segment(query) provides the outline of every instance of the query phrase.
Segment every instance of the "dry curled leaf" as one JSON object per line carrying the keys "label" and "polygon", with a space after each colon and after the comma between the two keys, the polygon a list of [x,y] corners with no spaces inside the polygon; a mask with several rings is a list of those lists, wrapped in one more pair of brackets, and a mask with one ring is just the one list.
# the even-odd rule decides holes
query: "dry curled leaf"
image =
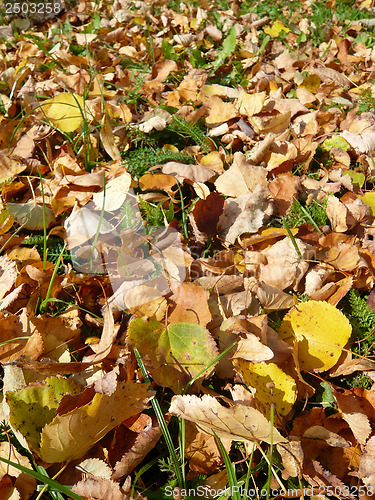
{"label": "dry curled leaf", "polygon": [[[199,429],[208,434],[213,434],[213,431],[221,438],[245,442],[259,442],[264,441],[269,443],[271,439],[270,429],[271,425],[261,412],[252,407],[236,404],[229,408],[224,407],[212,396],[205,395],[200,398],[196,396],[173,396],[169,411],[171,414],[190,421],[194,422]],[[285,438],[274,428],[273,431],[273,443],[285,442]]]}

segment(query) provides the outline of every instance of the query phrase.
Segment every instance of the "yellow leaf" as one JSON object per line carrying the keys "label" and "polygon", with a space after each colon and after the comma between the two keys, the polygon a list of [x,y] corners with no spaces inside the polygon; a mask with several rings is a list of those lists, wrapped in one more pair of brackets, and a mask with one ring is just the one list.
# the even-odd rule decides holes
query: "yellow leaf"
{"label": "yellow leaf", "polygon": [[259,113],[263,107],[266,97],[266,92],[260,92],[253,94],[248,94],[245,92],[240,92],[238,99],[237,106],[240,113],[249,117],[253,116],[255,114]]}
{"label": "yellow leaf", "polygon": [[274,22],[274,23],[272,27],[268,27],[263,30],[264,32],[274,38],[277,38],[283,30],[287,34],[290,30],[286,27],[279,21]]}
{"label": "yellow leaf", "polygon": [[205,104],[209,109],[209,113],[206,119],[207,125],[214,126],[223,123],[232,119],[238,117],[238,112],[236,108],[233,104],[229,102],[225,102],[217,96],[212,96]]}
{"label": "yellow leaf", "polygon": [[371,215],[374,216],[375,214],[375,192],[368,192],[361,196],[360,195],[361,200],[368,206],[370,207]]}
{"label": "yellow leaf", "polygon": [[0,213],[0,234],[4,234],[8,232],[11,228],[13,225],[14,221],[13,217],[10,216],[8,211],[5,207]]}
{"label": "yellow leaf", "polygon": [[27,63],[27,59],[24,59],[17,67],[14,74],[14,77],[16,77],[20,71],[21,70],[24,68]]}
{"label": "yellow leaf", "polygon": [[[276,412],[280,415],[287,415],[291,410],[296,400],[296,395],[297,387],[294,378],[287,374],[280,368],[275,363],[269,362],[252,363],[243,359],[234,359],[233,363],[236,369],[241,373],[245,380],[245,382],[256,389],[255,397],[263,404],[267,411],[268,417],[271,405],[274,401],[276,408]],[[273,390],[268,385],[269,383],[274,384]]]}
{"label": "yellow leaf", "polygon": [[56,377],[49,377],[43,382],[27,386],[18,391],[8,391],[6,394],[6,399],[10,409],[10,420],[13,427],[22,433],[32,450],[38,452],[40,440],[40,432],[42,428],[54,418],[57,409],[61,400],[66,393],[77,394],[80,389],[76,384],[69,380]]}
{"label": "yellow leaf", "polygon": [[78,129],[82,123],[83,117],[82,115],[84,107],[84,101],[82,97],[76,94],[66,92],[58,95],[47,103],[44,108],[46,115],[54,125],[64,132],[72,132]]}
{"label": "yellow leaf", "polygon": [[321,78],[317,75],[309,75],[304,79],[302,85],[301,83],[301,87],[303,87],[313,93],[316,93],[321,83]]}
{"label": "yellow leaf", "polygon": [[68,461],[80,458],[98,441],[112,429],[128,418],[140,412],[147,407],[147,403],[154,394],[148,390],[148,384],[142,384],[131,381],[126,382],[119,382],[115,392],[109,396],[99,393],[95,394],[91,402],[75,409],[63,415],[58,415],[48,424],[44,426],[41,435],[40,454],[43,460],[49,463],[54,463]]}
{"label": "yellow leaf", "polygon": [[340,357],[343,348],[349,340],[351,333],[351,326],[348,320],[337,308],[326,302],[312,300],[300,304],[286,315],[278,333],[282,339],[291,344],[296,343],[298,354],[298,359],[300,367],[302,371],[311,371],[320,372],[328,370],[334,366]]}

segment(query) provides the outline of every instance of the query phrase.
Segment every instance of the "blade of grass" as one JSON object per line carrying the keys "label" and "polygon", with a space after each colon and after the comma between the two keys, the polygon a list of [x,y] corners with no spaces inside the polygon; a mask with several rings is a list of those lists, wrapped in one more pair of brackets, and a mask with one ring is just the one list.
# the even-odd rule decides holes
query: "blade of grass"
{"label": "blade of grass", "polygon": [[264,451],[260,445],[260,444],[257,443],[257,447],[258,449],[261,453],[263,457],[268,464],[275,479],[276,479],[282,490],[285,490],[285,487],[279,478],[276,472],[269,461],[269,459]]}
{"label": "blade of grass", "polygon": [[179,442],[180,458],[181,469],[184,483],[186,482],[185,469],[185,420],[181,418],[178,419],[179,427],[179,431],[178,438]]}
{"label": "blade of grass", "polygon": [[235,342],[221,353],[213,360],[200,371],[189,381],[185,387],[182,392],[182,395],[185,395],[190,386],[204,373],[208,370],[218,361],[225,355],[234,347],[238,344]]}
{"label": "blade of grass", "polygon": [[105,174],[103,171],[103,179],[104,177],[103,184],[103,205],[100,213],[98,225],[94,239],[93,244],[91,255],[90,267],[90,271],[92,272],[93,266],[93,261],[94,257],[95,249],[99,236],[100,230],[104,216],[105,207],[106,193],[106,185]]}
{"label": "blade of grass", "polygon": [[140,469],[136,475],[133,482],[131,490],[131,498],[134,498],[135,488],[136,484],[138,480],[143,474],[144,473],[156,464],[157,464],[160,457],[156,457],[147,464]]}
{"label": "blade of grass", "polygon": [[40,307],[41,312],[43,313],[49,300],[49,296],[51,292],[52,288],[62,257],[63,253],[65,250],[65,245],[64,245],[55,264],[53,271],[47,291],[45,299],[41,302]]}
{"label": "blade of grass", "polygon": [[0,457],[0,461],[12,466],[17,469],[23,472],[36,479],[36,480],[49,486],[55,490],[60,492],[75,500],[84,500],[84,498],[77,494],[71,491],[69,487],[61,484],[47,476],[44,475],[39,472],[33,470],[23,466],[15,462],[13,462],[2,457]]}
{"label": "blade of grass", "polygon": [[186,240],[188,240],[188,233],[186,217],[184,202],[181,187],[179,182],[177,182],[177,184],[180,196],[181,202],[181,209],[182,225],[183,233]]}
{"label": "blade of grass", "polygon": [[[152,406],[160,426],[173,464],[179,487],[184,489],[185,486],[179,460],[175,451],[174,445],[165,420],[163,413],[158,401],[155,397],[151,399],[151,404]],[[145,381],[151,385],[151,381],[145,368],[139,352],[135,347],[134,352],[139,366]]]}
{"label": "blade of grass", "polygon": [[43,271],[46,271],[47,253],[47,227],[46,216],[45,203],[45,199],[43,181],[40,170],[38,165],[38,172],[40,180],[41,190],[42,194],[42,198],[43,220]]}
{"label": "blade of grass", "polygon": [[[246,492],[249,491],[249,486],[251,474],[252,474],[252,470],[251,466],[255,449],[255,444],[254,442],[253,446],[249,459],[248,467],[246,475],[244,487],[244,491]],[[246,493],[245,493],[243,499],[244,500],[245,500],[248,498]]]}
{"label": "blade of grass", "polygon": [[30,336],[22,336],[20,337],[16,337],[8,340],[1,343],[0,342],[0,347],[1,347],[9,343],[14,342],[18,340],[30,339]]}
{"label": "blade of grass", "polygon": [[228,480],[229,487],[231,492],[231,496],[232,500],[241,500],[239,492],[239,487],[234,467],[226,450],[220,439],[217,435],[213,429],[211,429],[213,433],[220,452],[222,456],[226,469]]}
{"label": "blade of grass", "polygon": [[291,231],[289,226],[285,218],[283,220],[284,229],[285,228],[288,234],[297,253],[301,260],[305,260],[299,248],[292,232]]}
{"label": "blade of grass", "polygon": [[47,304],[49,302],[56,302],[64,304],[69,306],[69,305],[82,311],[89,314],[94,317],[98,319],[101,319],[101,317],[95,314],[91,311],[85,309],[75,304],[72,304],[68,302],[64,301],[60,299],[54,298],[47,298],[49,299],[45,299],[43,302]]}
{"label": "blade of grass", "polygon": [[28,222],[24,222],[12,235],[3,245],[0,249],[0,255],[6,246],[26,224]]}
{"label": "blade of grass", "polygon": [[298,205],[301,210],[304,214],[309,220],[312,225],[313,225],[320,235],[323,235],[322,231],[320,229],[308,211],[302,205],[295,197],[294,199],[295,201]]}
{"label": "blade of grass", "polygon": [[[38,486],[38,492],[40,489],[39,495],[34,499],[36,500],[40,500],[42,499],[45,492],[48,491],[54,500],[64,500],[64,498],[61,494],[60,492],[57,492],[51,489],[50,485],[45,484],[44,486]],[[68,464],[67,462],[63,467],[58,470],[58,471],[52,479],[55,480],[66,468]],[[43,466],[37,466],[37,470],[43,475],[47,477],[49,477],[47,472],[44,468]]]}
{"label": "blade of grass", "polygon": [[269,458],[269,463],[270,465],[268,469],[267,487],[267,491],[266,500],[269,500],[271,487],[272,473],[273,451],[273,439],[274,417],[274,413],[275,405],[276,404],[272,403],[270,409],[270,437]]}

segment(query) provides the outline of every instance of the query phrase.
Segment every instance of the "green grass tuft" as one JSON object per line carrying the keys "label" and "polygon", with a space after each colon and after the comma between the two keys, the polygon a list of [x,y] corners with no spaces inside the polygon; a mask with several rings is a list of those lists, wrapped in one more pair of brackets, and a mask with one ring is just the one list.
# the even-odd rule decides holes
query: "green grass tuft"
{"label": "green grass tuft", "polygon": [[156,165],[164,164],[169,161],[174,161],[188,164],[194,161],[194,157],[183,153],[171,151],[164,148],[141,147],[137,149],[129,151],[124,158],[124,162],[127,167],[127,171],[136,177],[139,178],[146,173],[148,169]]}

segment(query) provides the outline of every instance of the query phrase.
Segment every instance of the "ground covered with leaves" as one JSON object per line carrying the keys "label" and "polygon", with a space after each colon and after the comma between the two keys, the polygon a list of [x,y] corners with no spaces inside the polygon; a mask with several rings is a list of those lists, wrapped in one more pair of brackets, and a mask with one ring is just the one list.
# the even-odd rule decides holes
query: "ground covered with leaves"
{"label": "ground covered with leaves", "polygon": [[375,157],[375,26],[372,0],[318,2],[194,0],[183,2],[172,0],[59,3],[53,14],[42,1],[35,16],[30,3],[12,1],[1,6],[0,25],[0,351],[2,391],[0,426],[0,498],[150,499],[311,497],[368,498],[375,492],[375,368],[373,349],[375,338]]}

